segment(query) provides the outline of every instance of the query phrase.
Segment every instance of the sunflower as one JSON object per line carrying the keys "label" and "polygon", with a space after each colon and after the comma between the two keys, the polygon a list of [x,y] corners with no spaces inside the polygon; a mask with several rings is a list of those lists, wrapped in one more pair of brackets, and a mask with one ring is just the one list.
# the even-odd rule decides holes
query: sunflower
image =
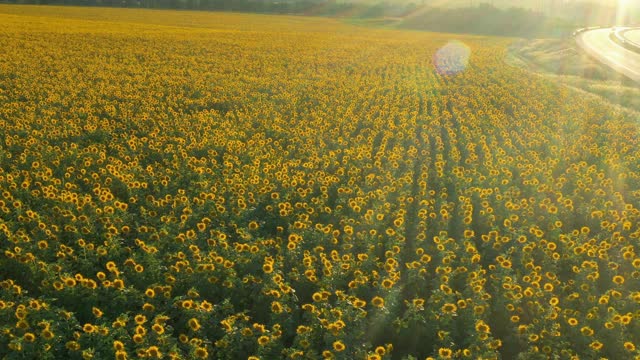
{"label": "sunflower", "polygon": [[28,332],[23,335],[23,339],[27,342],[34,342],[36,338],[36,336],[32,333]]}
{"label": "sunflower", "polygon": [[262,335],[264,336],[260,336],[257,341],[260,346],[265,346],[268,342],[269,344],[270,338],[268,336]]}
{"label": "sunflower", "polygon": [[454,352],[450,349],[448,348],[439,348],[438,353],[438,355],[442,358],[446,359],[450,359],[452,357],[453,353]]}
{"label": "sunflower", "polygon": [[192,318],[188,320],[188,326],[194,331],[198,331],[201,327],[200,323],[199,322],[196,318]]}
{"label": "sunflower", "polygon": [[376,307],[380,308],[384,307],[385,303],[384,299],[382,297],[376,296],[373,299],[372,297],[371,303]]}
{"label": "sunflower", "polygon": [[457,307],[456,304],[450,303],[445,303],[442,307],[441,309],[443,313],[453,313],[457,311]]}
{"label": "sunflower", "polygon": [[596,351],[600,351],[603,346],[603,342],[602,344],[601,342],[596,340],[596,341],[591,342],[589,345],[589,347]]}
{"label": "sunflower", "polygon": [[195,357],[199,359],[207,359],[209,355],[207,349],[202,347],[197,347],[195,351],[194,352]]}

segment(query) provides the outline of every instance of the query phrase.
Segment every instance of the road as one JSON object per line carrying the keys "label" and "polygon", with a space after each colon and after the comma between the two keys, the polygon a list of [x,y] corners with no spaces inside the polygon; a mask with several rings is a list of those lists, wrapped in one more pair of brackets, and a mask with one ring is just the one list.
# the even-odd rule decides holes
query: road
{"label": "road", "polygon": [[[628,77],[637,82],[640,82],[640,54],[634,52],[625,48],[611,40],[610,35],[611,29],[608,28],[584,31],[576,36],[576,41],[579,46],[590,55]],[[640,31],[636,30],[632,30],[624,33],[626,37],[634,41],[637,39],[640,40]]]}
{"label": "road", "polygon": [[631,30],[624,32],[624,37],[627,39],[640,44],[640,29],[634,29],[632,30]]}

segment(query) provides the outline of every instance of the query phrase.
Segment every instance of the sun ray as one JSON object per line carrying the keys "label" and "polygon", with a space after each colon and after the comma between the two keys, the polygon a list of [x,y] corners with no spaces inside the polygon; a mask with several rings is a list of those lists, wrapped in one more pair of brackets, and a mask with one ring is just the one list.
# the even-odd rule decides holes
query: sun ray
{"label": "sun ray", "polygon": [[630,0],[618,0],[617,2],[616,13],[616,18],[615,25],[619,26],[628,25],[628,13],[631,2]]}

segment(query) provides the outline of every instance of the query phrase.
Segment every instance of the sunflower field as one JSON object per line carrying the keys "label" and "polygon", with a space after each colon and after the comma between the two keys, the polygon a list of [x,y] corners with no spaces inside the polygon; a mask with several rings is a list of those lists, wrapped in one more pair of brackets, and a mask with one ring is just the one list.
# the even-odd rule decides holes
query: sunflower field
{"label": "sunflower field", "polygon": [[0,308],[0,359],[426,359],[640,359],[640,133],[639,117],[504,63],[509,39],[353,27],[333,19],[196,12],[0,5]]}

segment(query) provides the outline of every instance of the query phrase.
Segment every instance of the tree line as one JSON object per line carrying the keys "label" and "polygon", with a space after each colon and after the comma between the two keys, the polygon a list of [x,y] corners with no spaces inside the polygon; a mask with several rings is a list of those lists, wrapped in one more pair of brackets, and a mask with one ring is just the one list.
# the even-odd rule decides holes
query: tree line
{"label": "tree line", "polygon": [[578,27],[619,23],[631,23],[631,19],[638,18],[640,14],[637,10],[631,11],[622,20],[614,7],[581,2],[563,3],[552,15],[531,8],[494,6],[493,4],[471,1],[467,7],[441,8],[431,6],[431,0],[417,0],[407,3],[393,3],[385,1],[364,3],[347,0],[0,0],[0,3],[21,4],[60,5],[193,10],[248,12],[271,14],[293,14],[319,16],[346,17],[353,19],[393,19],[388,24],[401,28],[432,31],[520,37],[567,37]]}
{"label": "tree line", "polygon": [[270,13],[282,13],[327,16],[336,16],[347,13],[353,14],[355,10],[359,17],[375,17],[390,13],[398,14],[415,9],[418,5],[414,4],[402,5],[394,5],[385,3],[371,4],[358,4],[345,1],[323,0],[0,0],[0,3],[21,4],[56,5],[89,6],[166,9],[201,10]]}

